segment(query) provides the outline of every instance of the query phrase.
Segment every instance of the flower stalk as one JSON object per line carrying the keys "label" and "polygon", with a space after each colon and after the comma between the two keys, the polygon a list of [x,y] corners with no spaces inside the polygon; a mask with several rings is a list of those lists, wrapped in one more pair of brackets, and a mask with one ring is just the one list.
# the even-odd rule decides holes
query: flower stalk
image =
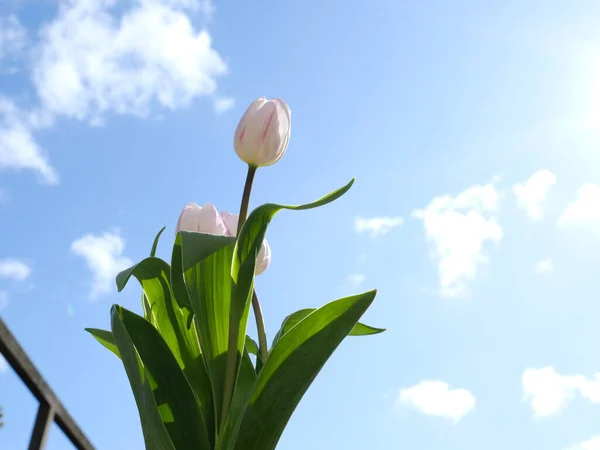
{"label": "flower stalk", "polygon": [[[267,355],[267,347],[266,330],[260,304],[255,289],[252,296],[252,305],[255,318],[259,343],[259,356],[265,363]],[[240,231],[247,217],[252,186],[255,174],[257,168],[249,165],[239,213],[238,231]]]}

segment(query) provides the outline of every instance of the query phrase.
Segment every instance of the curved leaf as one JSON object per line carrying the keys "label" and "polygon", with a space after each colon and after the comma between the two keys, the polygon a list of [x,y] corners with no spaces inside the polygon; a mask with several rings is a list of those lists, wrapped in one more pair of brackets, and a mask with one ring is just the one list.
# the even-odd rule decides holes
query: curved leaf
{"label": "curved leaf", "polygon": [[114,354],[118,357],[121,358],[119,351],[114,339],[113,333],[110,331],[92,328],[85,328],[85,331],[89,332],[97,341]]}
{"label": "curved leaf", "polygon": [[132,276],[136,277],[142,286],[148,305],[143,311],[148,315],[147,320],[158,330],[185,373],[188,379],[201,403],[208,430],[210,430],[211,443],[213,443],[216,435],[216,431],[214,419],[214,405],[211,385],[204,362],[201,355],[196,328],[188,326],[191,312],[185,309],[180,308],[173,296],[169,282],[172,268],[163,260],[155,257],[150,257],[117,275],[117,286],[120,292]]}
{"label": "curved leaf", "polygon": [[149,375],[138,354],[114,306],[111,312],[111,328],[129,380],[137,406],[145,442],[147,450],[176,450],[159,411],[152,389]]}
{"label": "curved leaf", "polygon": [[151,249],[150,256],[153,257],[156,255],[157,248],[159,241],[160,238],[162,234],[166,228],[166,226],[159,231],[155,238]]}
{"label": "curved leaf", "polygon": [[[316,308],[307,308],[295,312],[287,316],[283,321],[280,329],[273,340],[272,346],[275,346],[282,336],[316,310]],[[385,328],[377,328],[358,322],[350,332],[348,336],[361,336],[377,334],[384,332]]]}
{"label": "curved leaf", "polygon": [[153,393],[172,442],[177,450],[188,450],[210,449],[209,436],[198,400],[172,352],[167,344],[156,329],[148,321],[128,310],[118,306],[114,306],[111,312],[113,325],[118,324],[123,326],[126,336],[115,334],[115,338],[120,348],[122,340],[131,341],[145,369],[156,385]]}
{"label": "curved leaf", "polygon": [[[236,238],[192,232],[180,232],[175,245],[180,239],[181,257],[181,268],[195,323],[202,352],[211,382],[216,421],[220,416],[223,392],[223,381],[225,377],[231,297],[231,265]],[[173,281],[178,275],[174,264],[172,274]]]}
{"label": "curved leaf", "polygon": [[315,208],[329,203],[339,198],[349,190],[354,182],[353,178],[347,185],[311,203],[295,206],[291,205],[265,204],[252,211],[239,232],[235,247],[231,272],[231,277],[233,281],[231,303],[231,308],[229,338],[231,342],[236,344],[236,353],[231,353],[227,355],[228,366],[233,367],[233,371],[227,373],[225,378],[224,411],[228,408],[227,404],[231,398],[233,386],[239,370],[239,366],[243,353],[250,302],[254,285],[254,274],[257,256],[265,236],[268,225],[277,212],[283,209],[294,210],[303,210]]}
{"label": "curved leaf", "polygon": [[258,345],[251,337],[247,336],[246,337],[246,349],[248,353],[254,355],[258,357],[259,352]]}
{"label": "curved leaf", "polygon": [[187,308],[192,309],[188,293],[185,285],[183,265],[181,243],[181,234],[177,233],[172,251],[170,279],[173,293],[178,304],[182,308]]}
{"label": "curved leaf", "polygon": [[274,450],[282,432],[298,403],[327,360],[369,307],[376,295],[376,290],[337,300],[332,302],[313,312],[286,333],[272,350],[267,362],[258,376],[249,401],[242,418],[235,442],[234,450]]}

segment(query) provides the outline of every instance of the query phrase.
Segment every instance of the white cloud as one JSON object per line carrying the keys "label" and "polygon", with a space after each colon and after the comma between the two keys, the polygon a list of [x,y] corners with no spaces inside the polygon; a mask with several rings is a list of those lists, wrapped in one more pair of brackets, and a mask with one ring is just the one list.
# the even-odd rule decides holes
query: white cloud
{"label": "white cloud", "polygon": [[220,97],[215,99],[213,104],[214,110],[216,114],[222,114],[234,107],[235,103],[235,99],[230,97]]}
{"label": "white cloud", "polygon": [[467,281],[475,278],[478,265],[488,262],[483,247],[486,242],[498,242],[502,239],[503,231],[493,214],[496,210],[500,195],[493,184],[472,186],[455,197],[448,195],[435,197],[425,209],[415,210],[413,216],[423,220],[426,236],[433,246],[432,256],[438,264],[441,295],[450,296],[459,296],[467,293]]}
{"label": "white cloud", "polygon": [[475,408],[476,402],[474,395],[466,389],[451,389],[448,384],[442,381],[434,380],[426,380],[412,387],[400,390],[397,402],[398,405],[408,405],[420,411],[425,414],[450,419],[457,422]]}
{"label": "white cloud", "polygon": [[37,173],[46,184],[56,184],[60,181],[57,173],[50,164],[44,152],[33,139],[31,120],[27,115],[18,109],[12,101],[0,95],[0,169],[23,170],[31,170]]}
{"label": "white cloud", "polygon": [[388,233],[395,228],[402,225],[404,221],[402,217],[390,217],[386,216],[380,217],[365,218],[358,216],[354,218],[354,228],[357,233],[369,233],[371,237],[376,237],[384,235]]}
{"label": "white cloud", "polygon": [[577,444],[566,449],[567,450],[600,450],[600,436],[597,436],[581,442]]}
{"label": "white cloud", "polygon": [[122,255],[125,247],[123,240],[117,231],[113,232],[107,232],[101,235],[87,234],[71,243],[71,251],[75,254],[84,258],[89,269],[92,271],[93,279],[89,296],[91,299],[95,299],[112,291],[115,276],[121,271],[131,266],[133,261]]}
{"label": "white cloud", "polygon": [[18,55],[24,50],[27,39],[27,34],[26,30],[15,15],[10,15],[7,17],[0,17],[0,60]]}
{"label": "white cloud", "polygon": [[352,274],[346,277],[346,283],[349,288],[354,289],[358,288],[359,287],[363,284],[367,277],[363,274]]}
{"label": "white cloud", "polygon": [[592,403],[600,403],[600,373],[596,373],[592,379],[590,379],[582,375],[561,375],[552,367],[545,367],[541,369],[526,369],[523,374],[522,379],[522,385],[525,396],[525,400],[530,402],[534,417],[538,418],[550,416],[556,414],[568,404],[578,394]]}
{"label": "white cloud", "polygon": [[0,354],[0,374],[6,373],[8,371],[9,367],[8,363],[4,357]]}
{"label": "white cloud", "polygon": [[536,273],[540,274],[547,273],[553,270],[553,263],[551,259],[546,259],[539,261],[536,265]]}
{"label": "white cloud", "polygon": [[170,109],[187,105],[196,97],[213,94],[217,86],[217,78],[227,72],[227,66],[217,52],[212,48],[210,36],[205,30],[197,31],[185,11],[189,8],[207,10],[204,6],[209,3],[189,0],[138,0],[119,17],[110,13],[116,0],[61,0],[58,16],[40,31],[41,41],[37,53],[34,81],[44,108],[52,113],[98,123],[106,112],[146,116],[153,102]]}
{"label": "white cloud", "polygon": [[7,258],[3,259],[0,259],[0,278],[7,278],[12,279],[18,281],[24,281],[30,276],[31,272],[31,267],[24,262],[13,258]]}
{"label": "white cloud", "polygon": [[513,192],[517,199],[517,203],[518,207],[525,210],[529,218],[533,220],[541,220],[543,217],[543,205],[546,201],[548,192],[551,186],[556,183],[556,176],[547,169],[543,169],[536,172],[523,184],[516,184],[513,188]]}
{"label": "white cloud", "polygon": [[558,226],[563,228],[588,224],[600,224],[600,186],[590,183],[586,183],[578,190],[576,200],[568,205],[563,213],[558,220]]}

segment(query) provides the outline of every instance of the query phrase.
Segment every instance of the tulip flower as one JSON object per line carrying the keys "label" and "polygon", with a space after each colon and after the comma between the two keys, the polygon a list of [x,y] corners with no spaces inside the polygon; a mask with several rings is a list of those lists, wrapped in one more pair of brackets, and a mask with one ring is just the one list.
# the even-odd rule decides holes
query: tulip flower
{"label": "tulip flower", "polygon": [[263,96],[250,104],[240,121],[234,135],[234,148],[238,156],[251,167],[269,166],[277,162],[284,154],[287,148],[290,137],[291,127],[291,113],[287,104],[282,99],[274,99],[268,100]]}
{"label": "tulip flower", "polygon": [[[178,220],[176,228],[176,232],[183,231],[188,231],[227,236],[237,236],[239,216],[227,212],[219,213],[216,207],[209,203],[200,206],[195,203],[190,203],[183,208]],[[271,252],[270,247],[265,239],[258,254],[255,269],[255,275],[260,275],[268,268],[271,258]]]}
{"label": "tulip flower", "polygon": [[[264,239],[256,261],[255,272],[256,276],[262,274],[269,266],[271,259],[271,251],[268,242]],[[222,212],[221,215],[227,230],[229,236],[237,236],[238,228],[239,216],[228,212]]]}
{"label": "tulip flower", "polygon": [[176,228],[176,233],[180,231],[188,231],[199,232],[208,234],[223,235],[227,235],[227,229],[218,211],[215,206],[209,203],[202,206],[192,202],[186,205],[183,209],[179,217]]}

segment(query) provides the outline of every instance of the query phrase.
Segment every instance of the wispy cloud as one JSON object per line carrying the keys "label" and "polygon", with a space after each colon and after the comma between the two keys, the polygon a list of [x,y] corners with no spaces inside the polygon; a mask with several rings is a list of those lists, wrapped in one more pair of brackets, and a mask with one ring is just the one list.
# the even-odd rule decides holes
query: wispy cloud
{"label": "wispy cloud", "polygon": [[10,15],[6,17],[0,17],[0,62],[4,59],[13,57],[20,54],[25,48],[27,40],[27,30],[20,22],[18,18],[14,15]]}
{"label": "wispy cloud", "polygon": [[37,62],[34,72],[34,82],[44,108],[53,113],[82,120],[98,120],[107,112],[146,116],[152,103],[171,109],[187,105],[196,97],[213,94],[217,86],[217,78],[227,72],[227,66],[217,51],[213,48],[209,34],[205,31],[197,31],[185,10],[198,7],[199,1],[134,1],[132,7],[123,11],[120,17],[113,15],[110,6],[112,2],[70,1],[63,0],[56,18],[42,29]]}
{"label": "wispy cloud", "polygon": [[365,275],[361,273],[356,273],[358,274],[352,274],[347,276],[346,279],[346,285],[351,289],[356,289],[362,285],[366,279]]}
{"label": "wispy cloud", "polygon": [[222,114],[234,107],[235,103],[235,99],[230,97],[219,97],[214,100],[213,106],[216,114]]}
{"label": "wispy cloud", "polygon": [[541,369],[525,369],[522,378],[522,383],[525,399],[530,403],[534,417],[539,418],[551,416],[559,412],[578,394],[592,403],[600,403],[600,373],[596,373],[591,379],[581,375],[561,375],[552,367],[545,367]]}
{"label": "wispy cloud", "polygon": [[435,197],[427,207],[413,212],[413,216],[422,220],[427,238],[432,245],[432,255],[438,266],[441,295],[453,297],[467,294],[467,281],[475,278],[478,266],[488,261],[488,257],[484,254],[484,243],[489,242],[499,243],[503,236],[503,230],[494,216],[500,196],[493,184],[472,186],[456,196],[447,195]]}
{"label": "wispy cloud", "polygon": [[577,192],[576,199],[568,205],[558,220],[557,225],[562,228],[575,227],[590,224],[600,224],[600,186],[592,183],[585,183]]}
{"label": "wispy cloud", "polygon": [[556,176],[548,170],[543,169],[534,173],[525,183],[517,184],[513,187],[513,192],[517,199],[517,204],[521,209],[525,210],[529,218],[536,221],[543,219],[543,206],[547,199],[549,188],[556,183]]}
{"label": "wispy cloud", "polygon": [[18,281],[24,281],[29,277],[31,273],[31,269],[30,265],[20,260],[12,258],[6,258],[4,259],[0,259],[0,278],[4,278],[11,279]]}
{"label": "wispy cloud", "polygon": [[414,386],[400,390],[397,400],[397,406],[401,406],[405,405],[416,409],[424,414],[435,416],[451,420],[456,423],[474,409],[476,405],[476,398],[471,392],[465,389],[457,389],[451,388],[447,383],[437,380],[425,380]]}
{"label": "wispy cloud", "polygon": [[17,108],[15,104],[9,99],[0,95],[0,171],[9,169],[18,171],[29,170],[36,172],[44,183],[52,185],[59,183],[59,177],[55,170],[50,164],[44,150],[36,143],[33,134],[34,129],[27,114]]}
{"label": "wispy cloud", "polygon": [[541,274],[547,273],[553,270],[554,266],[552,260],[550,259],[546,259],[539,261],[536,265],[536,273]]}
{"label": "wispy cloud", "polygon": [[566,450],[600,450],[600,436],[596,436],[586,440],[578,443],[574,445],[567,448]]}
{"label": "wispy cloud", "polygon": [[373,238],[387,234],[395,228],[401,226],[404,221],[402,217],[392,217],[386,216],[366,218],[358,216],[354,218],[354,228],[357,233],[367,233]]}
{"label": "wispy cloud", "polygon": [[[38,103],[26,111],[19,109],[12,100],[0,95],[0,170],[30,170],[38,173],[42,181],[50,185],[59,183],[59,176],[35,138],[36,129],[55,125],[57,116],[87,121],[92,125],[102,125],[107,114],[147,116],[153,106],[170,110],[186,106],[199,97],[215,95],[218,78],[227,73],[227,65],[213,46],[209,33],[193,24],[191,13],[199,13],[208,22],[215,9],[209,0],[135,0],[115,13],[112,1],[59,0],[56,16],[42,27],[36,35],[40,38],[35,42],[28,42],[27,32],[15,15],[0,19],[0,59],[16,55],[29,58],[36,63],[31,73]],[[221,99],[215,106],[215,112],[224,112],[230,105],[232,99]]]}
{"label": "wispy cloud", "polygon": [[74,254],[83,258],[91,271],[93,277],[89,294],[90,299],[96,299],[111,292],[113,289],[114,278],[121,271],[131,266],[133,262],[127,257],[123,256],[125,244],[118,231],[108,232],[99,235],[87,234],[71,243],[71,250]]}

